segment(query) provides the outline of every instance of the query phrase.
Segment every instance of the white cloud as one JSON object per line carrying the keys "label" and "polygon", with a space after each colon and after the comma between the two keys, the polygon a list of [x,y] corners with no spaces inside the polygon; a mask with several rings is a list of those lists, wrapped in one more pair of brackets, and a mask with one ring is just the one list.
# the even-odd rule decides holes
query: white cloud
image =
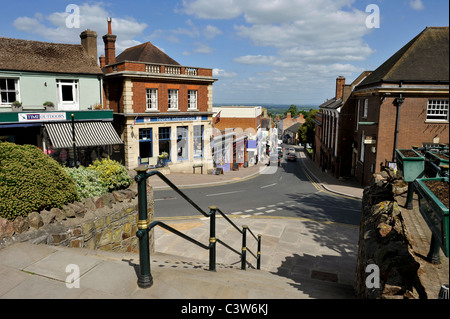
{"label": "white cloud", "polygon": [[410,7],[415,10],[418,10],[419,11],[424,9],[425,8],[422,2],[422,0],[411,0],[410,3]]}
{"label": "white cloud", "polygon": [[212,39],[219,35],[223,34],[223,32],[219,29],[216,27],[211,25],[207,25],[203,30],[203,34],[206,38],[207,39]]}
{"label": "white cloud", "polygon": [[213,71],[213,75],[214,77],[225,78],[233,78],[237,76],[237,73],[233,72],[226,71],[222,69],[216,68],[214,68]]}
{"label": "white cloud", "polygon": [[[52,42],[69,43],[80,43],[79,34],[86,29],[90,29],[97,32],[98,36],[98,40],[99,54],[102,53],[103,43],[102,36],[107,33],[107,17],[111,16],[109,12],[104,8],[102,4],[89,4],[85,3],[78,6],[80,14],[80,23],[79,28],[69,28],[66,24],[66,20],[69,14],[68,12],[54,12],[46,16],[41,13],[36,13],[34,17],[19,17],[14,20],[13,25],[18,30],[38,35]],[[137,36],[141,35],[147,27],[147,24],[138,22],[132,18],[126,18],[112,17],[112,32],[117,35],[116,52],[118,54],[126,48],[141,43],[133,39]]]}
{"label": "white cloud", "polygon": [[313,90],[315,86],[333,83],[338,75],[355,77],[364,70],[354,65],[368,58],[374,51],[363,38],[373,30],[366,28],[367,13],[353,7],[355,0],[229,0],[183,0],[182,4],[184,13],[203,19],[228,19],[243,17],[246,23],[234,24],[234,32],[242,39],[248,39],[253,46],[263,48],[260,54],[242,54],[233,58],[233,62],[247,67],[252,70],[259,66],[266,66],[269,70],[257,74],[251,73],[244,79],[240,79],[226,84],[242,94],[251,87],[254,95],[263,97],[268,94],[265,90],[280,92],[289,92],[294,95]]}
{"label": "white cloud", "polygon": [[213,50],[213,49],[207,45],[203,43],[197,42],[195,43],[196,47],[193,51],[195,53],[204,54],[208,54],[214,51]]}

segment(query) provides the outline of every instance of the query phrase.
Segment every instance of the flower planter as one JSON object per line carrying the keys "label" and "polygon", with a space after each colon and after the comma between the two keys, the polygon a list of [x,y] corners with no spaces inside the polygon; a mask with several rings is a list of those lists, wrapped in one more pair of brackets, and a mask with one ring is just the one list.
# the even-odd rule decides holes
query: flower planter
{"label": "flower planter", "polygon": [[416,191],[419,199],[419,209],[423,217],[427,223],[433,235],[438,241],[444,252],[445,256],[449,257],[449,210],[424,183],[426,181],[443,181],[448,183],[449,179],[446,177],[437,177],[435,178],[426,178],[418,179],[414,182]]}
{"label": "flower planter", "polygon": [[441,177],[448,176],[449,166],[449,156],[445,154],[442,154],[430,152],[426,152],[425,156],[426,160],[425,167],[425,173],[427,177]]}
{"label": "flower planter", "polygon": [[[421,154],[416,151],[412,149],[396,149],[397,168],[404,177],[405,182],[412,182],[423,175],[425,167],[425,158]],[[408,152],[414,156],[408,155],[403,155]]]}

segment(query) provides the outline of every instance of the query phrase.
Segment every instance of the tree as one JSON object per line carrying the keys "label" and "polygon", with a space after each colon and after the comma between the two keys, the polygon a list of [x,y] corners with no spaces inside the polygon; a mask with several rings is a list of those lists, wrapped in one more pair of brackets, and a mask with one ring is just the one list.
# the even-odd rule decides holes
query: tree
{"label": "tree", "polygon": [[291,117],[296,117],[299,113],[298,109],[297,111],[297,106],[292,104],[291,104],[288,110],[284,112],[284,116],[288,115],[287,114],[287,113],[291,113]]}
{"label": "tree", "polygon": [[314,143],[315,133],[315,114],[319,111],[317,110],[313,110],[313,109],[309,111],[305,117],[305,121],[299,128],[298,133],[298,137],[301,143],[304,144],[309,143],[307,144],[312,144]]}

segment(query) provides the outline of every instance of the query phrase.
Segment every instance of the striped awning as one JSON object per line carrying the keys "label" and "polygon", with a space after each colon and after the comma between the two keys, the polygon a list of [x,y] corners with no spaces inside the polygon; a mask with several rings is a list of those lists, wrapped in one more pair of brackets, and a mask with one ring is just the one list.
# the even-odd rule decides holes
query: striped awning
{"label": "striped awning", "polygon": [[[111,122],[90,121],[90,122],[74,122],[75,130],[75,145],[78,147],[87,147],[109,145],[124,144],[114,129]],[[72,122],[65,122],[63,123],[45,123],[44,125],[54,149],[65,148],[69,148],[73,146]]]}

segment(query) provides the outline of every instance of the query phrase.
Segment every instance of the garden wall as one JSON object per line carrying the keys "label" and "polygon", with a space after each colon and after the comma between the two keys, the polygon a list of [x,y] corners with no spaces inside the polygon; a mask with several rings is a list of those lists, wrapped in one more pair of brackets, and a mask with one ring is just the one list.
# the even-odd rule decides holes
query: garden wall
{"label": "garden wall", "polygon": [[[138,216],[138,199],[134,190],[128,189],[105,194],[98,197],[85,199],[81,202],[76,202],[65,205],[62,209],[55,208],[38,212],[32,212],[26,217],[19,216],[13,222],[0,218],[0,248],[18,242],[28,241],[37,244],[45,244],[57,246],[106,250],[125,252],[138,252],[138,240],[136,236]],[[148,214],[151,221],[153,219],[153,191],[148,184],[147,189]],[[154,245],[153,232],[150,232],[150,247],[154,252]]]}
{"label": "garden wall", "polygon": [[[362,209],[355,288],[358,298],[367,299],[395,299],[399,298],[414,299],[426,298],[425,292],[418,275],[420,265],[414,258],[414,252],[410,243],[402,214],[397,202],[394,198],[394,194],[398,194],[407,190],[406,184],[394,177],[392,172],[383,171],[374,175],[374,180],[371,186],[365,188],[362,203]],[[371,281],[373,272],[373,264],[379,269],[378,287],[372,287],[375,281]],[[369,279],[369,284],[365,281]]]}

